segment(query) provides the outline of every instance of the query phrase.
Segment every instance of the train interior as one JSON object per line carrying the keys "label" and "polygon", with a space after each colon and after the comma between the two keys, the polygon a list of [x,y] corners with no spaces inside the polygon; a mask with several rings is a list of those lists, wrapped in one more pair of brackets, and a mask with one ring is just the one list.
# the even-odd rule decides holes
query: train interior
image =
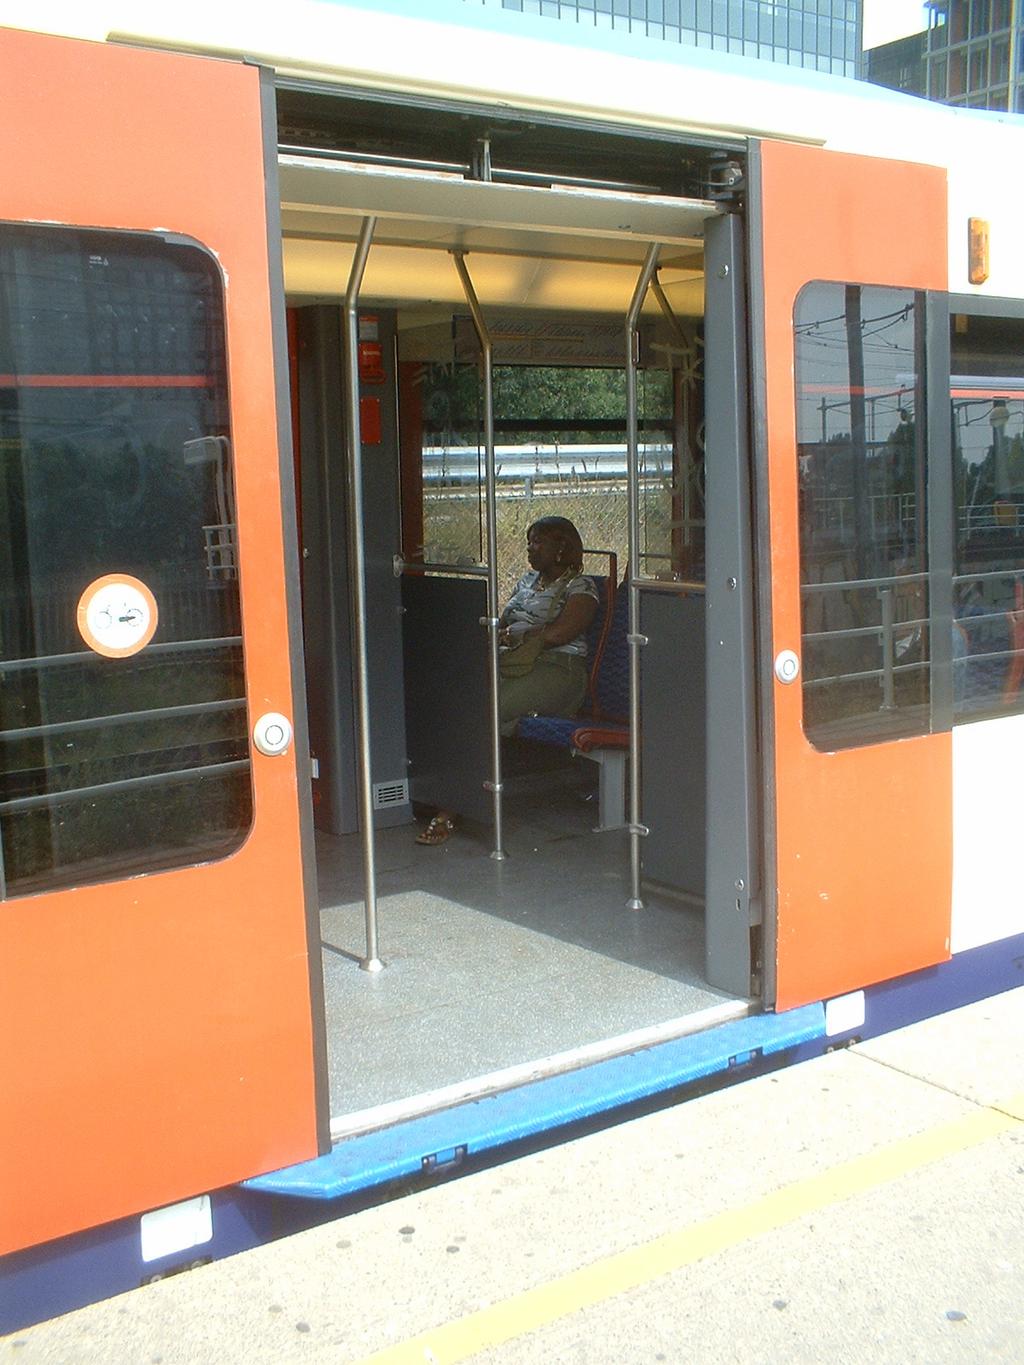
{"label": "train interior", "polygon": [[[478,183],[415,169],[369,168],[341,157],[286,154],[280,168],[303,593],[303,614],[333,1131],[336,1137],[744,1014],[750,1000],[708,980],[704,916],[706,809],[703,227],[709,203],[581,186]],[[530,719],[493,754],[488,659],[485,341],[491,352],[496,562],[499,608],[524,569],[527,526],[546,514],[569,516],[579,527],[601,601],[590,641],[591,693],[571,737],[550,738]],[[348,316],[356,328],[369,751],[375,821],[370,854],[359,827],[357,598],[349,503],[352,498],[344,336]],[[630,908],[628,581],[633,576],[644,643],[640,671],[642,909]],[[652,240],[661,248],[635,331],[637,550],[629,563],[626,318]],[[455,833],[439,846],[418,845],[415,834],[438,808],[455,813]],[[367,857],[373,864],[379,970],[368,970]]]}

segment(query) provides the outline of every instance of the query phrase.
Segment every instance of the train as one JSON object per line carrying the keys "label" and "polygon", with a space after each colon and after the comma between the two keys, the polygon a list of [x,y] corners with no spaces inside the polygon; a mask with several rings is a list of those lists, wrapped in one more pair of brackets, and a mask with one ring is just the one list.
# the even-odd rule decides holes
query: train
{"label": "train", "polygon": [[[1024,125],[1019,116],[948,108],[845,79],[605,34],[455,5],[310,3],[246,12],[134,3],[7,8],[0,49],[6,103],[0,193],[0,986],[2,1327],[10,1330],[600,1123],[802,1060],[1022,983],[1024,941],[1014,775],[1024,761],[1024,260],[1018,248]],[[511,738],[498,725],[498,619],[533,521],[552,512],[577,522],[599,597],[584,714],[524,718]],[[455,833],[438,848],[416,845],[417,817],[439,807],[459,813]]]}

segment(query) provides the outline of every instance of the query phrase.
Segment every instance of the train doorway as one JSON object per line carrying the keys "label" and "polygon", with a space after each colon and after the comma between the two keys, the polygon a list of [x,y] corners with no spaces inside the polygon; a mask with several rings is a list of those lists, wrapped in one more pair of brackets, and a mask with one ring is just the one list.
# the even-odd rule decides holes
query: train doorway
{"label": "train doorway", "polygon": [[[756,883],[752,686],[724,680],[749,654],[749,517],[743,463],[742,255],[739,223],[706,201],[631,204],[639,229],[626,232],[619,197],[441,181],[287,158],[282,162],[286,275],[291,301],[293,395],[300,461],[304,618],[334,1137],[746,1014],[752,993],[751,919]],[[606,620],[592,716],[554,744],[529,719],[511,739],[495,736],[490,626],[522,569],[527,525],[548,512],[571,517],[580,528]],[[439,806],[459,812],[458,832],[440,848],[417,847],[415,814]]]}

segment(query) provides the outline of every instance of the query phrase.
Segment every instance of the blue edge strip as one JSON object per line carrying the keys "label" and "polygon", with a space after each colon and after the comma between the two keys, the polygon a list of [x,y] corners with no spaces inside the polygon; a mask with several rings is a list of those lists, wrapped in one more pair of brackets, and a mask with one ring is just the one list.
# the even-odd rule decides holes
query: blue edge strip
{"label": "blue edge strip", "polygon": [[246,1189],[299,1199],[334,1200],[401,1179],[459,1166],[468,1158],[717,1076],[749,1074],[772,1067],[767,1058],[786,1051],[788,1061],[797,1061],[886,1032],[1024,984],[1024,934],[958,954],[952,961],[867,988],[865,1025],[826,1041],[824,1004],[817,1003],[783,1013],[756,1015],[643,1049],[338,1143],[328,1155],[243,1182]]}
{"label": "blue edge strip", "polygon": [[588,1066],[340,1142],[328,1155],[244,1182],[246,1188],[272,1194],[320,1200],[334,1200],[372,1186],[451,1165],[471,1156],[644,1099],[818,1038],[824,1035],[824,1009],[820,1003],[781,1014],[749,1017]]}

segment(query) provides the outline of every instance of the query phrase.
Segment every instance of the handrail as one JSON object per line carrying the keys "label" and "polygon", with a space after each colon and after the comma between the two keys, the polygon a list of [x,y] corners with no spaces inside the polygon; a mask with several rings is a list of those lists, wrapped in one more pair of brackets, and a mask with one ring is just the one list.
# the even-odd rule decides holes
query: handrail
{"label": "handrail", "polygon": [[696,595],[706,595],[707,588],[705,583],[696,581],[686,580],[653,579],[638,577],[630,580],[631,584],[639,590],[660,593],[679,595],[691,594]]}
{"label": "handrail", "polygon": [[822,592],[834,590],[867,589],[873,587],[883,588],[902,584],[928,581],[929,575],[926,571],[912,574],[903,574],[884,577],[809,583],[800,584],[802,592]]}
{"label": "handrail", "polygon": [[370,215],[363,220],[351,267],[344,306],[345,415],[348,441],[347,482],[347,523],[352,609],[354,678],[355,682],[358,791],[364,873],[366,950],[360,965],[365,971],[378,972],[384,967],[378,953],[374,810],[373,803],[370,731],[365,558],[363,501],[362,454],[358,360],[358,297],[376,221]]}
{"label": "handrail", "polygon": [[0,803],[0,812],[17,812],[41,807],[68,799],[84,799],[156,785],[166,782],[186,780],[198,774],[223,774],[250,768],[250,760],[242,759],[215,764],[199,765],[188,768],[144,775],[78,788],[73,788],[12,799]]}
{"label": "handrail", "polygon": [[629,600],[629,709],[630,731],[629,756],[630,791],[630,897],[627,908],[639,910],[644,908],[640,893],[641,873],[640,837],[647,831],[641,826],[640,669],[640,649],[643,641],[639,631],[639,593],[633,574],[640,548],[637,373],[638,325],[639,316],[658,263],[660,245],[653,241],[649,245],[625,320],[628,511],[628,558],[630,569]]}
{"label": "handrail", "polygon": [[487,565],[457,565],[427,561],[406,560],[396,555],[393,559],[394,576],[398,577],[407,572],[432,573],[481,577],[486,577],[489,571]]}
{"label": "handrail", "polygon": [[[102,661],[102,657],[91,650],[82,650],[70,653],[11,660],[0,660],[0,672],[10,672],[44,666],[58,666],[86,662]],[[164,642],[148,645],[142,652],[147,658],[152,655],[175,652],[190,652],[208,648],[237,646],[242,644],[242,636],[229,636],[174,642]]]}
{"label": "handrail", "polygon": [[90,730],[155,719],[173,719],[243,708],[247,705],[244,697],[104,715],[6,730],[0,730],[0,743],[41,737],[59,733],[78,733]]}
{"label": "handrail", "polygon": [[503,827],[500,713],[499,616],[497,562],[496,495],[493,396],[493,352],[492,341],[462,251],[455,250],[451,253],[460,278],[481,348],[484,390],[485,496],[487,553],[487,616],[482,622],[488,629],[488,659],[489,663],[492,778],[489,784],[493,801],[494,847],[490,856],[497,861],[504,860]]}

